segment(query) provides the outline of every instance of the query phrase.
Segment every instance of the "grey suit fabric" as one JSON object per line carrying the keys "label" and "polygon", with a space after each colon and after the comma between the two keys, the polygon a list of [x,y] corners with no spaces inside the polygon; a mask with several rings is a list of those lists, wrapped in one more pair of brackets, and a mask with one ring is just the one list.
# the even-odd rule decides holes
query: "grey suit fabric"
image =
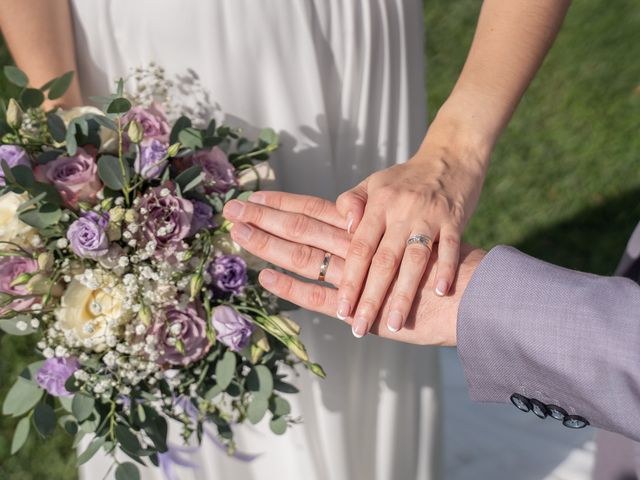
{"label": "grey suit fabric", "polygon": [[[458,348],[472,400],[508,403],[512,394],[516,393],[564,408],[568,413],[586,418],[592,425],[619,435],[603,434],[604,443],[596,467],[596,478],[613,480],[633,478],[637,460],[632,453],[640,450],[627,439],[640,440],[640,287],[632,279],[617,277],[605,277],[564,269],[530,257],[510,247],[499,246],[489,252],[476,270],[462,298],[458,315]],[[618,272],[624,274],[638,269],[640,252],[640,230],[636,230]],[[618,447],[606,449],[616,443]]]}

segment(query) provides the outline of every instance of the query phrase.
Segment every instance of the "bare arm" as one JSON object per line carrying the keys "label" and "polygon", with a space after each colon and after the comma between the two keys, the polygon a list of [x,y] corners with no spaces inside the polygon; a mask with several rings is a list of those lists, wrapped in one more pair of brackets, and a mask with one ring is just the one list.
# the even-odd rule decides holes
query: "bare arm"
{"label": "bare arm", "polygon": [[[0,27],[17,66],[27,74],[33,86],[39,87],[51,79],[71,70],[77,71],[74,43],[73,28],[68,0],[1,0]],[[46,109],[56,105],[67,106],[75,106],[82,103],[78,81],[75,77],[72,85],[62,98],[45,103]]]}

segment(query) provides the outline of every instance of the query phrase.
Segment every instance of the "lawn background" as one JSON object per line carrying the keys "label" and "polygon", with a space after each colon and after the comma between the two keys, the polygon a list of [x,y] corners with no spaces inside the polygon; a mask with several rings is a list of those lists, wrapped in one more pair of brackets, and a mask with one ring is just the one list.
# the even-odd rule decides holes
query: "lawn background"
{"label": "lawn background", "polygon": [[[640,13],[636,0],[616,0],[615,5],[599,0],[581,0],[574,3],[556,43],[495,150],[478,210],[470,222],[465,237],[468,242],[487,248],[500,243],[514,245],[528,253],[568,267],[604,274],[612,273],[628,236],[640,217],[640,171],[637,166],[640,149]],[[428,99],[431,118],[446,98],[465,59],[481,2],[477,0],[425,0]],[[0,477],[14,480],[75,479],[75,469],[69,440],[59,431],[54,440],[43,443],[32,436],[26,447],[15,458],[8,455],[15,421],[0,417]],[[0,340],[0,396],[3,396],[29,355],[32,347],[28,339],[2,336]],[[0,39],[0,66],[11,61]],[[6,84],[0,79],[0,96],[6,93]]]}

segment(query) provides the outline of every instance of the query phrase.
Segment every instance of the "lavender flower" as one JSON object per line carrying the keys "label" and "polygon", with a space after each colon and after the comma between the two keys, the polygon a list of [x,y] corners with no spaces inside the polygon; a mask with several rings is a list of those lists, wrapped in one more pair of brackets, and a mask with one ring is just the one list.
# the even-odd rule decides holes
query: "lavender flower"
{"label": "lavender flower", "polygon": [[0,307],[0,315],[8,311],[23,311],[29,309],[36,300],[37,296],[31,296],[26,281],[16,285],[12,285],[17,278],[24,274],[35,274],[39,269],[37,261],[35,259],[18,256],[7,256],[5,257],[0,257],[0,292],[17,297],[5,307]]}
{"label": "lavender flower", "polygon": [[238,186],[234,168],[228,160],[227,156],[219,147],[215,146],[210,150],[200,150],[193,155],[192,160],[194,165],[199,165],[204,173],[205,189],[210,193],[216,193],[223,194],[227,192],[232,188]]}
{"label": "lavender flower", "polygon": [[[5,161],[10,168],[20,165],[31,167],[31,163],[28,154],[23,148],[13,145],[0,145],[0,162]],[[6,185],[6,183],[3,170],[0,167],[0,186]]]}
{"label": "lavender flower", "polygon": [[136,157],[134,165],[135,171],[140,174],[143,178],[147,179],[160,176],[167,164],[166,155],[167,157],[167,145],[156,139],[149,140],[145,140],[140,146],[140,154]]}
{"label": "lavender flower", "polygon": [[74,395],[65,389],[65,383],[74,373],[80,366],[76,357],[60,358],[48,358],[36,374],[36,382],[51,395],[58,397],[66,397]]}
{"label": "lavender flower", "polygon": [[216,258],[209,266],[208,270],[212,280],[212,290],[219,295],[232,294],[238,295],[243,291],[248,281],[247,274],[247,266],[244,259],[235,255],[224,255]]}
{"label": "lavender flower", "polygon": [[194,209],[191,227],[189,234],[189,236],[193,235],[203,229],[216,228],[216,223],[213,214],[213,208],[207,203],[197,200],[192,201]]}
{"label": "lavender flower", "polygon": [[109,242],[107,234],[108,220],[108,214],[104,213],[101,215],[95,212],[91,211],[86,213],[80,218],[72,223],[67,232],[67,238],[73,251],[79,256],[85,258],[96,258],[105,256],[109,249]]}
{"label": "lavender flower", "polygon": [[212,316],[211,321],[212,325],[216,332],[219,341],[234,351],[240,351],[247,345],[256,327],[249,318],[239,313],[233,308],[226,306],[218,306],[215,310]]}

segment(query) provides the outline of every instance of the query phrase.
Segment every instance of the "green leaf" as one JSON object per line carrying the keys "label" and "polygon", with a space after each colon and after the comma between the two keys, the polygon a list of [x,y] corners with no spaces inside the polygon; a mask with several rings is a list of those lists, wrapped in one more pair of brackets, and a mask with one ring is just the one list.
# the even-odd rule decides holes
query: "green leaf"
{"label": "green leaf", "polygon": [[277,145],[279,140],[278,136],[274,130],[270,128],[266,128],[262,130],[261,131],[259,135],[259,139],[269,145]]}
{"label": "green leaf", "polygon": [[108,105],[107,109],[107,113],[114,114],[120,114],[128,112],[131,108],[131,103],[128,99],[121,97],[115,99]]}
{"label": "green leaf", "polygon": [[196,128],[188,127],[181,130],[178,134],[178,140],[184,147],[194,149],[198,149],[203,147],[202,132]]}
{"label": "green leaf", "polygon": [[286,382],[284,382],[280,380],[275,380],[274,385],[274,390],[284,393],[294,394],[299,392],[299,389],[295,386]]}
{"label": "green leaf", "polygon": [[16,183],[20,186],[27,190],[31,189],[35,184],[35,180],[32,169],[24,165],[17,165],[11,169],[13,175]]}
{"label": "green leaf", "polygon": [[42,205],[39,207],[25,211],[19,214],[19,218],[25,223],[37,229],[44,229],[59,222],[62,213],[59,207],[48,203]]}
{"label": "green leaf", "polygon": [[285,399],[279,396],[273,396],[270,400],[269,404],[269,408],[272,413],[274,417],[284,416],[290,414],[291,408],[289,402]]}
{"label": "green leaf", "polygon": [[102,446],[106,441],[105,437],[98,437],[96,436],[89,445],[83,453],[79,455],[77,461],[77,465],[79,466],[85,463],[92,458],[95,454]]}
{"label": "green leaf", "polygon": [[58,190],[53,185],[45,183],[40,182],[36,182],[34,186],[32,187],[30,192],[33,196],[37,196],[43,193],[45,194],[44,201],[45,202],[53,205],[60,206],[62,205],[62,198]]}
{"label": "green leaf", "polygon": [[51,101],[59,98],[63,96],[70,86],[73,79],[74,73],[73,71],[70,71],[57,78],[52,81],[50,85],[48,85],[49,88],[48,97]]}
{"label": "green leaf", "polygon": [[22,370],[19,376],[27,380],[36,381],[37,374],[44,364],[45,362],[44,360],[40,360],[30,364]]}
{"label": "green leaf", "polygon": [[222,359],[217,362],[215,371],[217,384],[223,389],[226,389],[231,382],[235,374],[236,362],[236,357],[234,353],[228,350],[224,355]]}
{"label": "green leaf", "polygon": [[1,161],[0,159],[0,165],[2,169],[5,180],[11,183],[15,183],[15,178],[12,173],[11,168],[6,160],[2,159]]}
{"label": "green leaf", "polygon": [[115,432],[116,438],[122,448],[135,455],[137,455],[142,448],[138,439],[135,435],[129,428],[122,424],[118,424],[115,428]]}
{"label": "green leaf", "polygon": [[5,77],[13,84],[19,87],[25,88],[28,84],[28,78],[26,74],[18,68],[11,65],[6,65],[3,70]]}
{"label": "green leaf", "polygon": [[124,79],[122,78],[120,78],[117,83],[117,95],[118,97],[122,97],[124,92]]}
{"label": "green leaf", "polygon": [[40,106],[44,101],[44,95],[41,90],[32,88],[26,88],[22,93],[20,97],[20,102],[23,108],[27,109],[32,108],[36,108]]}
{"label": "green leaf", "polygon": [[[66,397],[59,397],[58,399],[63,409],[70,413],[72,413],[72,407],[73,397],[69,396],[64,396]],[[73,379],[73,376],[69,377]]]}
{"label": "green leaf", "polygon": [[247,416],[252,424],[256,424],[260,422],[264,416],[268,409],[269,405],[268,400],[263,397],[256,397],[252,399],[247,410]]}
{"label": "green leaf", "polygon": [[105,116],[99,115],[91,115],[91,118],[97,122],[100,125],[108,129],[115,131],[117,131],[117,125],[109,118]]}
{"label": "green leaf", "polygon": [[179,134],[183,129],[191,127],[192,123],[190,119],[184,116],[182,116],[176,120],[170,134],[170,144],[174,144],[174,143],[178,142],[178,138]]}
{"label": "green leaf", "polygon": [[77,434],[78,430],[79,430],[78,423],[70,416],[66,416],[62,421],[62,426],[64,429],[68,434],[73,435]]}
{"label": "green leaf", "polygon": [[273,433],[277,435],[281,435],[284,434],[287,428],[287,422],[285,417],[275,417],[271,419],[270,424],[270,428]]}
{"label": "green leaf", "polygon": [[56,415],[52,407],[46,403],[38,403],[35,408],[33,416],[33,422],[36,429],[43,437],[48,437],[54,433],[56,426]]}
{"label": "green leaf", "polygon": [[201,183],[204,178],[204,172],[202,172],[202,167],[195,165],[188,168],[179,174],[175,179],[175,181],[179,186],[182,192],[184,193],[196,187]]}
{"label": "green leaf", "polygon": [[118,465],[118,466],[115,472],[115,476],[116,480],[140,480],[140,473],[138,467],[134,464],[130,462],[126,462]]}
{"label": "green leaf", "polygon": [[19,377],[7,394],[4,401],[2,411],[4,415],[20,416],[33,408],[41,398],[44,392],[35,382]]}
{"label": "green leaf", "polygon": [[254,392],[254,395],[267,399],[271,396],[274,386],[273,377],[269,368],[264,365],[256,365],[251,371],[247,377],[247,381],[246,385],[248,390]]}
{"label": "green leaf", "polygon": [[78,393],[73,397],[72,404],[72,413],[77,420],[81,422],[87,419],[92,413],[94,409],[95,405],[95,399],[86,395]]}
{"label": "green leaf", "polygon": [[65,140],[67,131],[65,124],[61,117],[54,113],[47,114],[47,123],[49,131],[52,136],[56,142],[62,142]]}
{"label": "green leaf", "polygon": [[211,388],[205,393],[204,398],[209,401],[213,399],[224,391],[224,389],[222,388],[217,384]]}
{"label": "green leaf", "polygon": [[125,185],[128,185],[131,178],[131,169],[128,162],[124,162],[124,177],[118,157],[108,155],[102,155],[98,161],[98,174],[102,181],[110,188],[114,190],[122,190]]}
{"label": "green leaf", "polygon": [[19,330],[16,326],[17,318],[11,318],[9,319],[0,319],[0,329],[6,333],[10,335],[17,336],[24,336],[32,334],[37,330],[32,327],[28,322],[26,330]]}
{"label": "green leaf", "polygon": [[160,416],[150,408],[146,407],[145,409],[147,420],[146,420],[144,429],[158,451],[162,453],[168,451],[167,443],[168,425],[166,419]]}
{"label": "green leaf", "polygon": [[18,423],[15,429],[11,445],[11,455],[12,455],[19,451],[25,443],[28,437],[30,429],[30,424],[29,417],[23,417]]}
{"label": "green leaf", "polygon": [[76,132],[77,124],[75,120],[70,122],[67,128],[67,131],[65,139],[66,147],[68,154],[72,156],[77,153],[78,145],[76,137]]}

